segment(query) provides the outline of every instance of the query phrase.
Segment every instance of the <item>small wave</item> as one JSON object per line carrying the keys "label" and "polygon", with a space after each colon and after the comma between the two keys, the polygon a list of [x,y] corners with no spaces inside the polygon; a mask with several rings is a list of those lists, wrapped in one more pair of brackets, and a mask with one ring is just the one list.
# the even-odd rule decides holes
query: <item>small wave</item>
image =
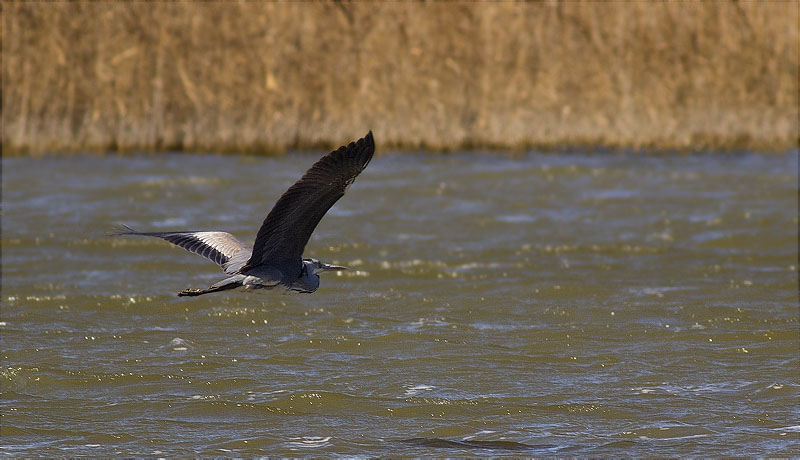
{"label": "small wave", "polygon": [[193,349],[194,347],[191,342],[188,341],[179,337],[176,337],[166,345],[160,346],[159,349],[170,349],[173,351],[187,351]]}
{"label": "small wave", "polygon": [[291,449],[302,448],[308,448],[315,449],[330,446],[331,436],[324,437],[318,436],[307,436],[299,438],[292,438],[292,441],[286,443],[287,447]]}
{"label": "small wave", "polygon": [[644,427],[633,430],[621,432],[618,436],[631,439],[659,439],[663,440],[672,439],[689,439],[707,437],[718,433],[703,427],[680,423],[672,423],[661,426]]}
{"label": "small wave", "polygon": [[427,391],[432,391],[436,387],[428,385],[420,384],[421,385],[416,385],[406,388],[404,395],[407,396],[414,396],[422,392]]}
{"label": "small wave", "polygon": [[182,177],[168,177],[154,176],[141,181],[141,185],[147,188],[152,187],[160,187],[177,186],[192,185],[199,186],[216,185],[222,183],[222,179],[215,177],[192,176]]}
{"label": "small wave", "polygon": [[681,395],[700,394],[723,393],[736,393],[748,387],[753,382],[740,382],[713,383],[709,383],[698,385],[674,385],[663,383],[659,385],[643,386],[631,388],[631,391],[637,394],[662,394]]}
{"label": "small wave", "polygon": [[181,227],[187,225],[187,220],[184,218],[169,218],[161,220],[155,221],[153,223],[154,226],[163,228],[170,227]]}
{"label": "small wave", "polygon": [[663,293],[667,292],[694,289],[690,287],[633,287],[628,289],[628,292],[639,295],[650,295],[663,296]]}
{"label": "small wave", "polygon": [[553,449],[558,448],[558,446],[552,445],[534,445],[511,441],[499,440],[495,441],[475,440],[451,440],[440,438],[423,438],[419,437],[394,441],[406,445],[410,445],[418,447],[437,448],[478,449],[516,451],[521,451]]}
{"label": "small wave", "polygon": [[451,325],[443,318],[419,318],[418,320],[410,323],[407,328],[408,330],[415,331],[425,327],[445,327]]}
{"label": "small wave", "polygon": [[537,221],[539,219],[535,216],[526,214],[513,214],[511,215],[505,215],[497,217],[496,219],[501,222],[512,223],[532,223]]}
{"label": "small wave", "polygon": [[800,425],[793,425],[795,426],[791,426],[774,428],[775,431],[785,431],[796,432],[800,432]]}

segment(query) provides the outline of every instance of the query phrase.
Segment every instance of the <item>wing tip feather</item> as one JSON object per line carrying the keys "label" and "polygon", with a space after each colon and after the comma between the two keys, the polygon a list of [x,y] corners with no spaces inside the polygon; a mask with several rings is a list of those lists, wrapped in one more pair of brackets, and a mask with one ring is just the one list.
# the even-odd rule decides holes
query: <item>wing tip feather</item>
{"label": "wing tip feather", "polygon": [[353,144],[353,147],[359,150],[358,158],[362,171],[368,164],[374,154],[375,144],[372,130],[369,130],[367,134]]}
{"label": "wing tip feather", "polygon": [[115,224],[106,232],[106,236],[112,237],[115,236],[132,235],[136,235],[140,233],[125,224]]}

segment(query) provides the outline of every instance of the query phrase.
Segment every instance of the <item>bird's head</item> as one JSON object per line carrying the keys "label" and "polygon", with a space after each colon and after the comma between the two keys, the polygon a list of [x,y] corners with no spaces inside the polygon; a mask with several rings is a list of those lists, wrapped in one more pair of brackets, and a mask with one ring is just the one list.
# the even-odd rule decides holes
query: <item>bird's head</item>
{"label": "bird's head", "polygon": [[311,269],[315,273],[330,271],[336,271],[347,270],[348,267],[327,264],[316,259],[305,259],[304,261],[307,267]]}

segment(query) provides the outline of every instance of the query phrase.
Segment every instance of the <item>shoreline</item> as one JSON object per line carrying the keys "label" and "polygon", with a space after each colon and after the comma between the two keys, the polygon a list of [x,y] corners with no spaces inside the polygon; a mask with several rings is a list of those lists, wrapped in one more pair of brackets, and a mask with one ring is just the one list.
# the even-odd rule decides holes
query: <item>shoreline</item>
{"label": "shoreline", "polygon": [[290,150],[331,149],[372,129],[383,148],[442,152],[469,149],[510,150],[557,150],[565,146],[608,149],[651,149],[676,152],[749,150],[776,152],[798,147],[800,121],[800,5],[796,2],[635,2],[624,5],[598,2],[496,3],[238,3],[8,2],[3,5],[3,154],[16,155],[84,151],[202,151],[276,154]]}

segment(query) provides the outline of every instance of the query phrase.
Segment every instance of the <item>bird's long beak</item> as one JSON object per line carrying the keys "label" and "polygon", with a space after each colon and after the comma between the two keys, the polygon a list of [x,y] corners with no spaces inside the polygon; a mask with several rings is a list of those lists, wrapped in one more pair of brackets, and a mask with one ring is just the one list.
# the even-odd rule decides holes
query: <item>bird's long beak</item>
{"label": "bird's long beak", "polygon": [[337,271],[346,270],[350,269],[348,267],[333,265],[326,264],[321,262],[320,264],[321,266],[322,271]]}

